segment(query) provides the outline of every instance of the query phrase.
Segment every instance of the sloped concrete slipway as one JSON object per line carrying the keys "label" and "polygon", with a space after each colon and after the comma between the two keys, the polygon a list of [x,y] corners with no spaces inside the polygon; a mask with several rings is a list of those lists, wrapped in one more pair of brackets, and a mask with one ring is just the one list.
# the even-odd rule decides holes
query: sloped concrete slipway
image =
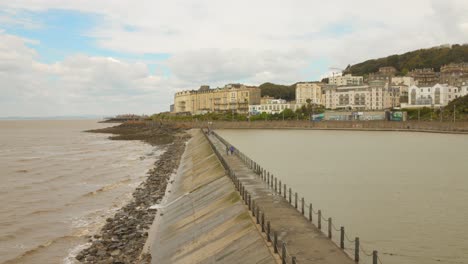
{"label": "sloped concrete slipway", "polygon": [[147,247],[152,256],[152,263],[277,263],[278,259],[266,242],[227,174],[202,132],[198,128],[190,131],[192,137],[187,144],[177,174],[164,202],[159,207],[157,216],[150,232]]}

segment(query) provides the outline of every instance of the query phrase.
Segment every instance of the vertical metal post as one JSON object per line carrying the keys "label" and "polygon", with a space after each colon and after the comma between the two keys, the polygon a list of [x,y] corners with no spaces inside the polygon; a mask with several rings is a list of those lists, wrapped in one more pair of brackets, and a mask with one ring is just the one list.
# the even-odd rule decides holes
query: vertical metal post
{"label": "vertical metal post", "polygon": [[301,199],[301,210],[303,216],[305,213],[305,202],[303,196]]}
{"label": "vertical metal post", "polygon": [[318,210],[318,226],[317,226],[320,231],[321,229],[321,210]]}
{"label": "vertical metal post", "polygon": [[360,244],[359,241],[359,237],[356,237],[355,240],[355,262],[359,262],[359,248]]}
{"label": "vertical metal post", "polygon": [[341,226],[340,231],[340,248],[343,249],[344,249],[344,233],[345,235],[344,231],[344,227],[342,226]]}
{"label": "vertical metal post", "polygon": [[259,209],[257,206],[256,211],[256,223],[259,224],[260,224],[259,213]]}
{"label": "vertical metal post", "polygon": [[378,264],[378,253],[375,249],[373,252],[373,264]]}
{"label": "vertical metal post", "polygon": [[290,187],[289,190],[289,203],[292,204],[292,191]]}
{"label": "vertical metal post", "polygon": [[270,242],[271,242],[271,239],[270,234],[271,230],[270,221],[267,221],[267,241]]}
{"label": "vertical metal post", "polygon": [[252,209],[251,204],[251,196],[252,195],[248,194],[248,205],[249,211]]}
{"label": "vertical metal post", "polygon": [[282,244],[282,264],[286,264],[286,246],[284,242]]}
{"label": "vertical metal post", "polygon": [[274,188],[274,184],[273,179],[274,177],[272,173],[271,176],[271,180],[270,181],[272,190]]}
{"label": "vertical metal post", "polygon": [[312,218],[313,214],[313,208],[311,203],[309,206],[309,221],[312,222],[313,216]]}
{"label": "vertical metal post", "polygon": [[274,253],[278,253],[278,247],[277,249],[278,239],[277,233],[275,230],[274,235]]}
{"label": "vertical metal post", "polygon": [[255,204],[255,200],[252,200],[252,216],[255,217],[255,207],[256,209]]}
{"label": "vertical metal post", "polygon": [[265,224],[264,226],[265,222],[264,215],[265,217],[264,212],[262,212],[261,225],[262,232],[265,232]]}
{"label": "vertical metal post", "polygon": [[287,188],[286,184],[284,184],[284,189],[283,196],[284,194],[284,199],[286,199],[286,195],[287,191],[286,192]]}
{"label": "vertical metal post", "polygon": [[269,186],[270,180],[270,174],[268,171],[267,176],[267,183]]}
{"label": "vertical metal post", "polygon": [[275,176],[274,181],[274,188],[276,194],[277,191],[277,179]]}
{"label": "vertical metal post", "polygon": [[298,206],[298,195],[296,191],[295,193],[295,207],[297,210]]}
{"label": "vertical metal post", "polygon": [[332,219],[330,216],[328,219],[328,235],[329,239],[332,239]]}
{"label": "vertical metal post", "polygon": [[282,183],[280,179],[279,182],[279,193],[281,197],[282,191]]}

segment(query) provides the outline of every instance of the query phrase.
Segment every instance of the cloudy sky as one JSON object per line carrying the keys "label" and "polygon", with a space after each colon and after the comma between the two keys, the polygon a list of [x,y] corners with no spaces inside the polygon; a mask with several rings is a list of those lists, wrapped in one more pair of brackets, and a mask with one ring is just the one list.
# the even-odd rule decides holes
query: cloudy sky
{"label": "cloudy sky", "polygon": [[13,116],[101,115],[125,113],[148,114],[168,110],[175,91],[196,88],[203,84],[214,86],[235,82],[257,85],[267,81],[284,84],[320,79],[334,67],[341,68],[360,61],[448,43],[468,43],[468,0],[398,0],[390,1],[352,0],[301,0],[289,1],[267,0],[245,0],[229,1],[221,0],[173,1],[105,0],[0,0],[0,117]]}

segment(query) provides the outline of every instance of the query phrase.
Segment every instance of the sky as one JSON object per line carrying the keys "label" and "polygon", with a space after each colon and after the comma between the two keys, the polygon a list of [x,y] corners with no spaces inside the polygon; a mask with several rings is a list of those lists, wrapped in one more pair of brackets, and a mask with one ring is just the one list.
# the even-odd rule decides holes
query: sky
{"label": "sky", "polygon": [[291,1],[267,0],[245,0],[229,1],[221,0],[173,1],[105,0],[0,0],[0,117],[17,116],[59,116],[135,114],[150,114],[169,110],[175,91],[195,89],[204,84],[216,87],[229,83],[256,85],[266,82],[282,84],[319,80],[333,70],[366,60],[449,43],[468,43],[468,0],[396,0],[392,1],[358,0],[295,0]]}

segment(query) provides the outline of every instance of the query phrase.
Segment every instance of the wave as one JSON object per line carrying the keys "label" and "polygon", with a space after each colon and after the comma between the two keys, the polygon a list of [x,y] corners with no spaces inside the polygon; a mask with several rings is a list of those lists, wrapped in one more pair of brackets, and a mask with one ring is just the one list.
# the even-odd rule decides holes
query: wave
{"label": "wave", "polygon": [[124,179],[115,183],[102,187],[94,191],[88,193],[82,196],[83,197],[89,197],[94,196],[101,193],[115,189],[125,184],[127,184],[131,182],[131,179],[129,178],[125,178],[127,179]]}
{"label": "wave", "polygon": [[10,264],[23,263],[25,258],[33,256],[35,254],[39,253],[44,250],[55,244],[63,243],[68,240],[75,239],[77,238],[74,236],[62,236],[46,242],[31,249],[30,249],[16,257],[15,257],[4,262],[3,264]]}
{"label": "wave", "polygon": [[63,208],[57,208],[53,209],[45,209],[34,211],[26,215],[29,216],[33,216],[49,213],[60,211]]}

